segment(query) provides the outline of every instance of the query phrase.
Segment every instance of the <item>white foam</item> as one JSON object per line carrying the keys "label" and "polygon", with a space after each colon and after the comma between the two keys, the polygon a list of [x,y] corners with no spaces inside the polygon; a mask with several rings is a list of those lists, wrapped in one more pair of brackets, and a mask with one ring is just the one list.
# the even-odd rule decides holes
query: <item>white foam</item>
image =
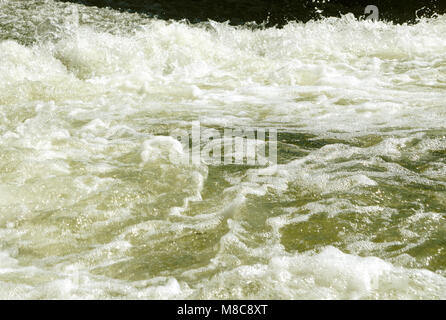
{"label": "white foam", "polygon": [[271,258],[267,264],[257,264],[249,266],[241,266],[230,271],[223,272],[213,278],[201,288],[201,294],[194,296],[200,298],[212,299],[219,298],[248,298],[279,299],[414,299],[424,298],[431,299],[445,299],[446,280],[441,276],[425,270],[410,270],[398,267],[374,257],[362,257],[346,254],[333,247],[326,247],[318,254],[312,253],[299,254],[292,256],[276,256]]}
{"label": "white foam", "polygon": [[[438,256],[418,257],[411,250],[443,235],[441,204],[445,202],[446,168],[441,155],[445,148],[444,123],[446,40],[446,16],[441,16],[412,25],[398,25],[355,20],[350,16],[303,23],[290,22],[282,29],[238,27],[212,22],[196,25],[145,18],[139,15],[49,0],[30,1],[6,0],[0,2],[0,16],[9,26],[1,30],[0,57],[0,276],[0,298],[324,298],[328,299],[421,298],[446,298],[444,270],[428,261]],[[274,127],[296,136],[279,143],[279,151],[291,159],[263,168],[229,168],[190,162],[186,148],[173,137],[172,129],[187,130],[196,119],[205,127]],[[340,234],[339,248],[314,245],[320,251],[297,252],[283,244],[283,228],[325,217],[327,223],[340,221],[353,212],[364,225],[374,219],[394,224],[398,238],[376,243],[370,235],[347,232]],[[159,272],[156,262],[145,260],[148,253],[159,252],[178,257],[177,247],[197,250],[193,266],[160,259],[166,266]],[[399,208],[384,192],[396,197],[392,187],[410,194],[410,199]],[[430,197],[433,206],[428,208],[423,197]],[[121,263],[129,267],[129,274],[121,272]],[[414,186],[423,186],[414,198]],[[437,274],[421,268],[437,269]],[[141,260],[148,264],[139,269]],[[407,220],[397,220],[405,213]]]}

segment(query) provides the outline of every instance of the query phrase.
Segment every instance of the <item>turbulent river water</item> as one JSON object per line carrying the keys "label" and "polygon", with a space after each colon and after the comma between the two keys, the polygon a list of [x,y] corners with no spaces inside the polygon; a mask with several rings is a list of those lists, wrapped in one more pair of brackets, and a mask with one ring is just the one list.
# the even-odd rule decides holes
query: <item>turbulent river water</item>
{"label": "turbulent river water", "polygon": [[[0,0],[0,298],[49,299],[53,298],[222,299],[345,299],[446,298],[446,15],[422,20],[412,25],[357,20],[350,15],[304,23],[290,22],[282,28],[265,28],[248,25],[235,27],[224,23],[208,22],[199,24],[151,19],[138,14],[45,0]],[[185,156],[187,147],[173,137],[178,130],[189,131],[197,121],[203,132],[228,128],[263,128],[277,130],[277,162],[265,165],[176,162],[170,155]],[[205,139],[200,147],[213,142]]]}

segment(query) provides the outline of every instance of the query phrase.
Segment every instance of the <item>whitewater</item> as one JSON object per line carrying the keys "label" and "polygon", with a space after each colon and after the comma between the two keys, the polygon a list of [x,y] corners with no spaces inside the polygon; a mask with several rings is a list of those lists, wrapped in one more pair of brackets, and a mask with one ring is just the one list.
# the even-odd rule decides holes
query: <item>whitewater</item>
{"label": "whitewater", "polygon": [[[236,26],[211,21],[194,24],[183,21],[164,21],[138,14],[47,0],[0,0],[0,299],[446,299],[446,16],[422,19],[415,24],[361,21],[351,15],[301,23],[291,21],[281,28],[250,24]],[[169,155],[185,156],[187,148],[174,137],[199,121],[202,131],[229,128],[274,128],[277,132],[278,162],[261,166],[176,162]],[[213,142],[204,140],[202,147]]]}

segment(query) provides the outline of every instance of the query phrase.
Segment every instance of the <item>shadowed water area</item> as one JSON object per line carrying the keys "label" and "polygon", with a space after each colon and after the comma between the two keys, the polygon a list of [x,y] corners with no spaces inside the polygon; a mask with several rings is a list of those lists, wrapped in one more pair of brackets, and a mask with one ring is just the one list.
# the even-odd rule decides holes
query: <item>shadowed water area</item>
{"label": "shadowed water area", "polygon": [[290,21],[301,21],[306,22],[312,19],[317,19],[323,17],[338,16],[352,12],[356,17],[366,17],[365,9],[369,4],[378,7],[382,19],[397,23],[414,22],[417,18],[426,17],[431,17],[436,14],[444,14],[446,10],[446,2],[439,0],[376,0],[372,1],[368,0],[222,0],[218,1],[212,0],[197,0],[191,1],[163,0],[68,0],[72,2],[81,3],[85,5],[101,7],[109,7],[123,11],[143,13],[165,19],[186,19],[192,22],[203,22],[209,19],[220,22],[228,21],[232,24],[242,24],[250,22],[264,23],[268,26],[283,25]]}

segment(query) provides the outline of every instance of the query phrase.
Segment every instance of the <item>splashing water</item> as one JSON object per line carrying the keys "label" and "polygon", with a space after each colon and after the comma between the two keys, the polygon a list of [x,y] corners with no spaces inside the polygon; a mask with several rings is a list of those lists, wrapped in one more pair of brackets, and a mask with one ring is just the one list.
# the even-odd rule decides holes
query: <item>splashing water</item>
{"label": "splashing water", "polygon": [[[81,298],[202,299],[206,298],[329,299],[446,298],[446,16],[422,20],[414,25],[396,25],[384,22],[358,21],[349,15],[304,23],[290,22],[282,28],[256,28],[212,22],[198,24],[150,19],[139,15],[46,0],[19,1],[2,0],[0,10],[0,298]],[[242,128],[275,128],[278,133],[278,164],[269,166],[189,164],[172,162],[165,152],[176,152],[179,158],[186,153],[171,134],[179,130],[189,130],[195,120],[205,129]]]}

